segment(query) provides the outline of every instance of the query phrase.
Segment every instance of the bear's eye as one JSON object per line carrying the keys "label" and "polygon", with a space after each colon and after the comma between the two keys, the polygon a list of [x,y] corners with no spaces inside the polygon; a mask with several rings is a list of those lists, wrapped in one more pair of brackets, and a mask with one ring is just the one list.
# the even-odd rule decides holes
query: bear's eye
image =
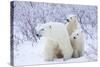
{"label": "bear's eye", "polygon": [[72,17],[69,18],[72,19]]}
{"label": "bear's eye", "polygon": [[51,28],[51,25],[48,27]]}
{"label": "bear's eye", "polygon": [[78,33],[77,35],[79,35]]}
{"label": "bear's eye", "polygon": [[41,31],[44,31],[44,29],[41,29]]}

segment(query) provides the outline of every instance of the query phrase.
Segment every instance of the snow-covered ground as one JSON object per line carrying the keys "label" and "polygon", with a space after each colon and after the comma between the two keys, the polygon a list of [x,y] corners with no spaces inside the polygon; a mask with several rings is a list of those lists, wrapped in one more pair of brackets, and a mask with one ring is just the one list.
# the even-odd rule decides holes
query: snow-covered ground
{"label": "snow-covered ground", "polygon": [[[42,46],[41,42],[38,41],[37,43],[32,43],[32,41],[26,41],[23,43],[18,45],[18,51],[13,52],[16,53],[13,55],[15,55],[14,59],[15,63],[15,67],[17,65],[27,65],[42,64],[47,64],[62,63],[74,63],[79,62],[77,63],[83,62],[96,61],[97,59],[97,55],[96,55],[94,50],[87,45],[90,43],[92,43],[93,44],[91,40],[93,39],[90,39],[88,36],[88,38],[85,42],[85,50],[84,54],[85,55],[79,58],[72,58],[68,60],[64,61],[62,60],[64,59],[56,59],[53,61],[46,61],[42,58],[44,58],[42,52],[43,44]],[[86,52],[88,53],[87,55],[85,52]],[[87,38],[86,36],[85,39]],[[35,45],[32,45],[33,44]]]}
{"label": "snow-covered ground", "polygon": [[70,59],[66,61],[63,61],[63,59],[56,59],[53,61],[47,61],[49,62],[45,61],[44,61],[41,51],[41,47],[42,49],[41,45],[43,44],[36,44],[33,46],[32,47],[32,42],[30,41],[28,41],[24,42],[22,45],[21,43],[18,49],[20,51],[15,52],[15,58],[14,56],[15,65],[27,65],[38,64],[42,64],[55,63],[61,63],[74,62],[78,62],[89,61],[89,59],[85,56],[84,56],[80,58],[74,59]]}

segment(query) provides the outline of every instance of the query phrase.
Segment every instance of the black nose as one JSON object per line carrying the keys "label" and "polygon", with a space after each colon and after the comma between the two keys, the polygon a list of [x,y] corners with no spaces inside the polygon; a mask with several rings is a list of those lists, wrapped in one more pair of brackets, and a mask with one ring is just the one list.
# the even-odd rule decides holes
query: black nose
{"label": "black nose", "polygon": [[36,34],[37,37],[39,37],[39,34]]}
{"label": "black nose", "polygon": [[75,39],[76,39],[76,37],[72,37]]}
{"label": "black nose", "polygon": [[69,19],[67,19],[67,22],[69,22]]}
{"label": "black nose", "polygon": [[37,37],[41,37],[41,35],[40,34],[36,34]]}

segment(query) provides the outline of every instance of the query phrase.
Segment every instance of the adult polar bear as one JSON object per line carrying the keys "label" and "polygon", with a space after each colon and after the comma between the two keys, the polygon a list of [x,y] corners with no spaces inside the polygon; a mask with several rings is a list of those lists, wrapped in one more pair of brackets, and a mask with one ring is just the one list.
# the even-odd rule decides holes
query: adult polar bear
{"label": "adult polar bear", "polygon": [[70,43],[68,32],[67,33],[66,26],[64,24],[57,22],[51,22],[43,24],[37,29],[37,34],[38,32],[37,36],[43,36],[39,39],[43,41],[44,49],[43,47],[43,52],[45,60],[50,61],[55,60],[53,59],[57,57],[57,53],[59,53],[60,52],[63,56],[63,60],[66,60],[72,57],[73,49]]}

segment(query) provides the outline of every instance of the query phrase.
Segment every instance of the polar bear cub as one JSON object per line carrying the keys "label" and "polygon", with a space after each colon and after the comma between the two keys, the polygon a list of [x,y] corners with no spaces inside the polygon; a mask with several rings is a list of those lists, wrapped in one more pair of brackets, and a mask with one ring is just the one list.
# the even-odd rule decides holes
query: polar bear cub
{"label": "polar bear cub", "polygon": [[82,30],[75,30],[70,37],[71,44],[73,48],[73,53],[72,57],[75,58],[81,57],[83,55],[84,49],[84,34]]}
{"label": "polar bear cub", "polygon": [[40,39],[41,40],[43,41],[44,49],[43,47],[43,52],[44,58],[46,61],[50,61],[55,60],[53,59],[58,57],[56,56],[60,54],[63,55],[63,60],[66,60],[72,57],[73,49],[71,45],[70,40],[68,33],[66,29],[66,26],[64,24],[57,22],[51,22],[43,24],[38,28],[37,32],[39,33],[36,35],[41,36]]}
{"label": "polar bear cub", "polygon": [[78,29],[82,28],[81,27],[78,21],[78,17],[75,15],[69,15],[67,18],[66,26],[69,34],[69,37],[74,31],[74,30]]}

